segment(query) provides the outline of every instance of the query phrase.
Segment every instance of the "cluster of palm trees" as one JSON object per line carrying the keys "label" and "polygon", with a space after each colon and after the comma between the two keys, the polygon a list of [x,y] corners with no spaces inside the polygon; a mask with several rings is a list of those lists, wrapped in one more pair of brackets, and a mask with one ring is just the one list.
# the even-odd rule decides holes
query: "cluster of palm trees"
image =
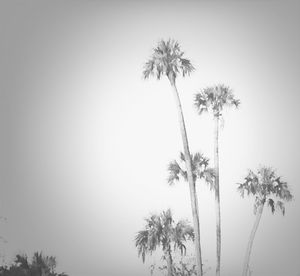
{"label": "cluster of palm trees", "polygon": [[56,258],[52,256],[45,256],[40,252],[35,252],[32,258],[31,263],[28,259],[27,255],[16,255],[14,262],[11,266],[0,266],[0,275],[3,276],[69,276],[64,273],[58,273],[55,271],[56,267]]}
{"label": "cluster of palm trees", "polygon": [[[219,123],[225,107],[239,107],[240,101],[234,95],[230,87],[220,84],[201,89],[195,96],[194,103],[199,115],[207,111],[212,113],[214,120],[214,168],[209,168],[209,159],[199,153],[191,154],[189,147],[188,138],[180,99],[176,84],[176,80],[179,75],[185,76],[191,74],[195,69],[190,60],[185,58],[178,42],[170,39],[166,41],[160,40],[151,57],[146,63],[143,75],[145,79],[153,76],[159,79],[165,75],[169,80],[177,109],[180,129],[183,145],[183,151],[180,155],[179,161],[171,161],[168,168],[169,174],[168,183],[173,184],[181,178],[188,182],[190,194],[193,223],[193,227],[181,222],[174,226],[170,210],[163,212],[160,216],[154,215],[146,220],[146,227],[136,235],[135,241],[138,252],[144,262],[146,253],[152,253],[158,246],[162,247],[167,265],[167,275],[172,276],[176,274],[172,260],[171,243],[176,247],[181,248],[180,253],[184,255],[184,242],[188,239],[192,239],[195,246],[195,275],[203,276],[203,265],[201,253],[199,211],[196,189],[196,181],[203,181],[208,184],[215,195],[216,225],[216,275],[219,276],[221,271],[221,218],[219,176]],[[284,202],[292,199],[287,183],[282,181],[271,167],[260,167],[256,173],[250,170],[243,183],[238,183],[238,190],[242,196],[246,193],[255,197],[255,209],[256,219],[249,240],[243,268],[243,276],[247,276],[249,272],[249,261],[254,238],[265,204],[269,205],[273,214],[276,208],[285,213]]]}

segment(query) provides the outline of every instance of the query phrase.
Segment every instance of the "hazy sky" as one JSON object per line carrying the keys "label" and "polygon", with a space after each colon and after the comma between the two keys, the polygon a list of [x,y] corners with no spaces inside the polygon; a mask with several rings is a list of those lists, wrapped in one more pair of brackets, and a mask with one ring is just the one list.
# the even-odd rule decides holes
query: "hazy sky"
{"label": "hazy sky", "polygon": [[[182,146],[175,106],[168,81],[142,80],[142,68],[158,40],[172,38],[177,39],[197,70],[189,77],[178,80],[178,87],[182,101],[191,151],[200,151],[212,159],[213,155],[213,130],[212,117],[208,115],[198,116],[193,106],[193,95],[202,87],[220,82],[230,86],[242,103],[239,110],[230,110],[224,114],[225,121],[220,136],[220,170],[222,230],[222,270],[224,276],[240,275],[246,246],[253,222],[253,199],[241,199],[236,190],[236,183],[242,180],[248,169],[255,169],[260,165],[273,166],[291,186],[295,200],[286,206],[286,216],[273,215],[266,209],[255,238],[251,260],[252,276],[286,275],[300,275],[300,232],[299,209],[300,188],[298,179],[300,98],[298,81],[300,70],[300,6],[296,1],[264,1],[27,1],[0,1],[0,90],[1,153],[0,216],[7,217],[7,221],[0,220],[0,234],[7,242],[0,241],[0,252],[9,263],[17,252],[31,254],[38,250],[57,256],[60,271],[65,271],[71,276],[136,276],[149,275],[150,256],[145,264],[139,259],[133,242],[135,234],[144,226],[143,218],[153,212],[159,212],[170,207],[176,219],[185,218],[191,219],[188,185],[184,182],[170,188],[167,184],[167,163],[179,156]],[[203,183],[198,183],[201,236],[204,265],[211,268],[207,275],[215,275],[215,221],[213,196]]]}

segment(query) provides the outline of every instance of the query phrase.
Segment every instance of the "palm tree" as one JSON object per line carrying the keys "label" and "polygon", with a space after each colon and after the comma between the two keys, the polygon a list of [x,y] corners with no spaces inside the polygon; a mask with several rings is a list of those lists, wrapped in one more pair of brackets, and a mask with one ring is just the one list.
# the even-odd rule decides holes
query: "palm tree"
{"label": "palm tree", "polygon": [[173,276],[173,266],[172,249],[171,245],[173,245],[174,250],[179,249],[182,255],[186,253],[186,248],[184,243],[189,239],[194,240],[194,232],[192,227],[186,221],[182,220],[175,225],[170,209],[166,210],[159,215],[153,215],[146,219],[146,224],[145,229],[138,232],[135,238],[135,244],[138,250],[138,255],[142,257],[144,263],[146,254],[153,254],[151,253],[161,246],[164,253],[164,257],[167,263],[168,276]]}
{"label": "palm tree", "polygon": [[[195,155],[191,154],[192,165],[192,169],[193,179],[195,183],[197,179],[204,179],[205,181],[209,186],[211,190],[214,190],[214,185],[215,173],[214,169],[208,167],[209,161],[210,160],[202,155],[204,154],[198,153],[193,154]],[[168,182],[170,185],[174,185],[175,181],[179,181],[181,176],[185,181],[189,180],[187,178],[187,172],[180,163],[185,163],[185,157],[183,153],[180,153],[179,159],[179,163],[175,160],[169,163],[168,169],[169,173]]]}
{"label": "palm tree", "polygon": [[243,183],[238,183],[238,190],[243,198],[246,191],[248,196],[250,195],[255,197],[254,214],[256,214],[256,218],[250,235],[245,256],[244,264],[243,269],[243,276],[247,276],[249,268],[249,264],[251,251],[254,239],[263,211],[264,207],[266,203],[270,208],[272,213],[274,213],[276,208],[281,211],[284,216],[285,210],[284,202],[290,201],[293,197],[288,187],[287,183],[281,180],[281,177],[278,177],[273,169],[268,167],[261,167],[256,174],[250,170]]}
{"label": "palm tree", "polygon": [[217,249],[216,247],[217,258],[216,275],[219,276],[220,275],[221,253],[221,224],[220,201],[219,178],[219,145],[218,147],[219,140],[219,121],[222,115],[223,108],[226,106],[230,107],[232,106],[239,107],[240,101],[234,98],[232,91],[229,87],[221,84],[215,86],[209,87],[202,89],[199,93],[195,95],[195,105],[200,115],[206,111],[212,111],[214,118],[214,155],[215,177],[215,193],[216,215],[216,227]]}
{"label": "palm tree", "polygon": [[184,53],[180,48],[179,43],[170,39],[167,41],[161,40],[158,44],[149,60],[145,63],[145,67],[143,73],[145,80],[151,76],[155,77],[159,80],[164,74],[168,79],[171,86],[177,109],[180,128],[183,143],[184,153],[187,170],[187,176],[189,184],[193,222],[195,234],[195,248],[197,268],[197,275],[202,276],[202,264],[200,240],[200,229],[197,197],[192,172],[192,166],[187,135],[181,103],[176,85],[176,78],[180,73],[184,77],[192,72],[194,68],[189,59],[183,58]]}

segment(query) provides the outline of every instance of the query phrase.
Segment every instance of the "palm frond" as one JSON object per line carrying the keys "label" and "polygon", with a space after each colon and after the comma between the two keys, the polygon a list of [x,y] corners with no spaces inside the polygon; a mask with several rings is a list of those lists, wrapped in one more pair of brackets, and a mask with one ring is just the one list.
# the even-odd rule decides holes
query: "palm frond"
{"label": "palm frond", "polygon": [[198,153],[196,153],[192,155],[191,154],[192,164],[193,164],[195,169],[198,168],[202,167],[206,168],[208,166],[209,160],[209,159],[205,157],[202,153],[196,152]]}
{"label": "palm frond", "polygon": [[145,63],[144,67],[143,74],[144,79],[146,79],[150,77],[152,75],[154,75],[154,71],[153,73],[154,67],[154,62],[153,60],[149,60]]}
{"label": "palm frond", "polygon": [[180,152],[180,157],[179,157],[182,162],[185,162],[185,157],[184,153]]}
{"label": "palm frond", "polygon": [[135,246],[136,246],[138,250],[138,254],[139,258],[140,256],[142,257],[142,261],[145,262],[145,258],[146,254],[148,251],[148,238],[149,234],[148,230],[141,230],[143,231],[139,231],[135,238]]}
{"label": "palm frond", "polygon": [[162,212],[161,216],[160,216],[162,221],[162,225],[165,227],[169,227],[173,222],[173,220],[172,213],[170,209],[166,209],[168,210]]}
{"label": "palm frond", "polygon": [[194,231],[192,226],[185,220],[182,220],[178,222],[174,229],[172,239],[174,243],[174,249],[178,248],[180,251],[181,255],[184,255],[186,252],[186,247],[184,243],[188,240],[194,240]]}
{"label": "palm frond", "polygon": [[238,185],[237,189],[241,196],[242,197],[244,198],[245,192],[244,184],[240,183],[237,183]]}
{"label": "palm frond", "polygon": [[203,171],[203,177],[205,181],[208,185],[211,191],[214,191],[215,189],[215,183],[216,173],[214,168],[208,168]]}
{"label": "palm frond", "polygon": [[233,105],[237,108],[240,106],[241,102],[239,99],[233,99],[232,101],[232,105]]}
{"label": "palm frond", "polygon": [[194,235],[194,230],[193,228],[187,220],[181,220],[177,223],[176,227],[176,231],[179,236],[180,237],[184,240],[185,240],[189,239],[193,241],[195,236]]}
{"label": "palm frond", "polygon": [[190,60],[182,58],[178,59],[180,60],[180,67],[182,74],[183,78],[184,77],[187,75],[189,76],[195,69],[193,65],[191,64]]}
{"label": "palm frond", "polygon": [[207,112],[210,105],[210,103],[207,98],[207,94],[203,91],[199,92],[201,93],[196,94],[194,100],[194,104],[198,111],[198,112],[200,116],[203,112]]}
{"label": "palm frond", "polygon": [[276,206],[276,208],[280,210],[282,213],[282,215],[285,215],[285,207],[283,202],[281,201],[277,201]]}
{"label": "palm frond", "polygon": [[174,161],[170,162],[168,168],[169,174],[168,181],[169,185],[174,185],[175,183],[175,181],[179,181],[179,177],[181,176],[185,178],[186,177],[186,173],[182,170],[180,166],[175,159]]}
{"label": "palm frond", "polygon": [[271,212],[274,213],[275,211],[275,204],[273,199],[269,198],[267,202],[269,207],[271,208]]}
{"label": "palm frond", "polygon": [[256,195],[257,191],[257,177],[250,169],[248,173],[248,175],[243,179],[246,180],[242,183],[238,183],[238,187],[237,188],[240,193],[243,198],[245,194],[245,191],[248,196],[251,195]]}
{"label": "palm frond", "polygon": [[286,201],[291,201],[293,198],[293,196],[290,191],[288,187],[287,183],[281,180],[281,177],[277,177],[274,181],[274,192],[278,198],[279,198]]}

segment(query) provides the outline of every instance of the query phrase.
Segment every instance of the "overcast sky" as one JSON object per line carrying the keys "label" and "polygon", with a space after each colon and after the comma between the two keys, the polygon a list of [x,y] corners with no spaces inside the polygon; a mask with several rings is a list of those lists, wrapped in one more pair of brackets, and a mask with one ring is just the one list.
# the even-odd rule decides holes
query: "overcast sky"
{"label": "overcast sky", "polygon": [[[8,218],[0,221],[0,234],[7,242],[0,241],[0,252],[6,262],[10,262],[16,253],[25,253],[29,255],[38,250],[57,257],[59,271],[65,271],[71,276],[137,276],[150,275],[148,267],[154,261],[150,256],[144,265],[134,246],[134,236],[144,225],[144,219],[149,213],[171,208],[176,219],[187,218],[191,221],[191,212],[188,185],[182,182],[170,188],[166,182],[168,162],[179,156],[182,146],[175,106],[167,79],[143,81],[142,76],[143,65],[160,39],[175,38],[197,70],[189,77],[178,79],[178,88],[182,101],[191,151],[200,151],[212,159],[213,155],[213,121],[210,115],[198,116],[193,105],[194,94],[205,86],[220,83],[228,84],[241,101],[241,109],[225,111],[224,126],[220,134],[220,174],[222,229],[222,270],[224,276],[240,275],[246,246],[253,222],[253,198],[241,199],[236,190],[237,182],[242,181],[248,169],[255,169],[260,165],[272,166],[289,183],[296,200],[286,205],[286,217],[265,210],[255,238],[251,260],[253,276],[300,275],[300,232],[299,209],[300,188],[297,172],[299,168],[299,124],[300,22],[300,6],[296,1],[264,1],[35,1],[0,1],[0,89],[1,155],[0,216]],[[205,268],[211,267],[207,275],[215,275],[215,221],[213,196],[203,182],[197,184],[200,214],[201,242]]]}

